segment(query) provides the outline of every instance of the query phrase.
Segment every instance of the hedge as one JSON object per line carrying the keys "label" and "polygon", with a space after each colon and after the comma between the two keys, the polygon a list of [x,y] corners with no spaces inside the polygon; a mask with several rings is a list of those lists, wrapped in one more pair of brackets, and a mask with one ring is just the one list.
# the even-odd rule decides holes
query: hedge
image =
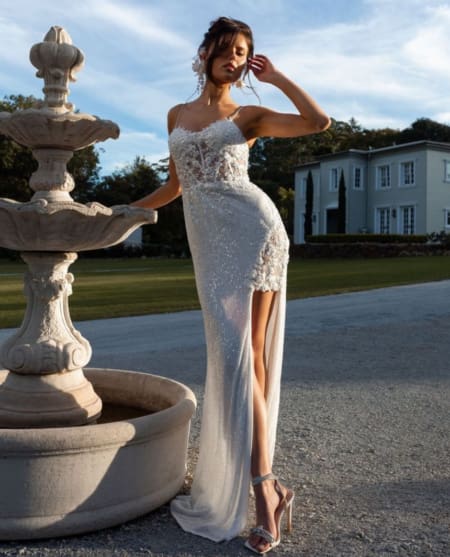
{"label": "hedge", "polygon": [[383,258],[407,256],[419,256],[450,255],[449,247],[438,244],[424,243],[409,244],[391,243],[377,243],[373,242],[359,243],[355,242],[353,243],[325,243],[321,244],[317,243],[295,244],[291,245],[290,253],[292,257],[311,258]]}
{"label": "hedge", "polygon": [[363,243],[404,244],[420,244],[425,243],[429,240],[429,236],[425,234],[421,235],[385,234],[337,234],[333,234],[311,235],[306,238],[307,243],[333,244],[338,243],[342,244],[355,243]]}

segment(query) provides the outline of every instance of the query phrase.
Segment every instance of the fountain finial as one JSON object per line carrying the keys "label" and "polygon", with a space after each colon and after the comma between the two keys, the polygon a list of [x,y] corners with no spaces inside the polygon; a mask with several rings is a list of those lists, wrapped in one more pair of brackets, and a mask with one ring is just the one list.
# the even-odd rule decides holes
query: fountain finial
{"label": "fountain finial", "polygon": [[45,97],[43,105],[58,111],[66,109],[73,110],[73,105],[67,102],[67,97],[69,93],[68,84],[69,81],[76,81],[74,74],[81,69],[84,64],[84,56],[81,50],[72,44],[72,39],[65,29],[59,26],[52,26],[45,36],[42,42],[33,45],[30,51],[30,62],[38,69],[36,76],[44,79],[45,86],[43,90]]}

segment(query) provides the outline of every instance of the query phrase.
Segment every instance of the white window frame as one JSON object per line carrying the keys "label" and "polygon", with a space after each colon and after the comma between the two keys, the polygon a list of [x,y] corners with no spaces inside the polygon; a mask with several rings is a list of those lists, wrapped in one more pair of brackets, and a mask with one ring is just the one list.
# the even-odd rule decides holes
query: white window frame
{"label": "white window frame", "polygon": [[[406,160],[399,163],[399,187],[407,188],[408,187],[414,187],[416,184],[416,166],[414,160]],[[412,181],[406,182],[407,175],[405,171],[407,165],[412,165]]]}
{"label": "white window frame", "polygon": [[[416,225],[417,217],[417,208],[416,204],[409,204],[407,205],[403,205],[399,207],[400,213],[399,226],[400,234],[411,235],[416,234],[417,224]],[[405,212],[412,212],[412,223],[412,227],[409,222],[405,228]],[[411,217],[407,217],[410,221]],[[406,232],[405,229],[409,229]]]}
{"label": "white window frame", "polygon": [[445,208],[444,211],[444,228],[446,229],[450,229],[450,208]]}
{"label": "white window frame", "polygon": [[450,183],[450,161],[449,159],[445,159],[444,162],[444,182]]}
{"label": "white window frame", "polygon": [[[386,190],[391,189],[391,164],[383,164],[376,167],[376,190]],[[385,169],[387,172],[387,184],[383,185],[384,180],[382,174]]]}
{"label": "white window frame", "polygon": [[[391,234],[391,208],[388,206],[381,206],[375,208],[375,227],[376,233],[381,234]],[[382,215],[387,218],[387,229],[385,229],[386,225],[382,226]]]}
{"label": "white window frame", "polygon": [[[353,171],[353,189],[357,191],[364,191],[364,189],[363,174],[364,170],[362,166],[354,166]],[[356,174],[358,170],[359,172],[359,187],[356,186]]]}
{"label": "white window frame", "polygon": [[334,167],[330,169],[329,174],[329,191],[332,192],[337,192],[339,187],[340,169],[339,167]]}

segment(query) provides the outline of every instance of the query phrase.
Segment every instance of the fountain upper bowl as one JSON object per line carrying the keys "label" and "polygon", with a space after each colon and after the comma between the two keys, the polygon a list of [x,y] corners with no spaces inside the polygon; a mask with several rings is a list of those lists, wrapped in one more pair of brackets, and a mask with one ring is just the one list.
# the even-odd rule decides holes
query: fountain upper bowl
{"label": "fountain upper bowl", "polygon": [[11,113],[7,112],[0,112],[0,133],[8,136],[18,143],[34,149],[41,148],[53,148],[74,151],[84,148],[96,142],[105,140],[110,138],[117,139],[120,133],[119,127],[113,121],[101,119],[93,115],[68,111],[63,112],[46,108],[30,108]]}

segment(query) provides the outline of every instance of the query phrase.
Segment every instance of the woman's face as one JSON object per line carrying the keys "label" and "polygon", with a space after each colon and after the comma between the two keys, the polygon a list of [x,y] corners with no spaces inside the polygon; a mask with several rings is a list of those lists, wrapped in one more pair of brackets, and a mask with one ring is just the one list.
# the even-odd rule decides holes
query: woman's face
{"label": "woman's face", "polygon": [[232,83],[239,79],[246,64],[249,52],[248,42],[244,34],[238,33],[233,42],[229,44],[214,58],[212,66],[212,76],[215,82],[223,84],[226,83]]}

